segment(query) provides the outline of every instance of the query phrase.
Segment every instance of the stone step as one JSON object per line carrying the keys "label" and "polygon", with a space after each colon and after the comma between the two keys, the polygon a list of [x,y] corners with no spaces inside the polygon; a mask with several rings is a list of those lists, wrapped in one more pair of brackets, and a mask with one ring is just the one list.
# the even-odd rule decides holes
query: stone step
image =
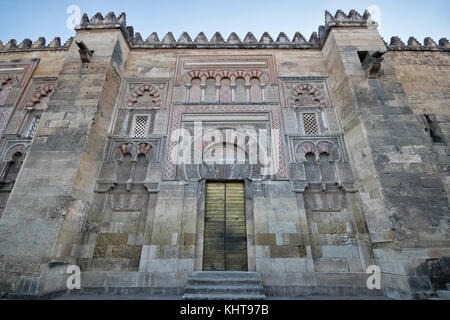
{"label": "stone step", "polygon": [[212,272],[206,271],[208,272],[195,272],[190,275],[189,278],[212,279],[232,278],[235,279],[254,279],[261,280],[261,276],[260,273],[254,272]]}
{"label": "stone step", "polygon": [[440,290],[436,291],[436,293],[438,297],[439,298],[443,299],[450,300],[450,290]]}
{"label": "stone step", "polygon": [[187,285],[185,289],[185,294],[197,294],[198,292],[210,294],[241,294],[260,295],[264,295],[264,290],[263,286],[259,285],[253,285],[231,286],[221,285],[211,286]]}
{"label": "stone step", "polygon": [[209,285],[213,286],[220,285],[237,286],[246,285],[257,285],[261,283],[261,280],[255,279],[237,279],[230,277],[226,278],[221,278],[217,279],[209,278],[204,279],[198,278],[192,278],[188,279],[189,283],[193,285]]}
{"label": "stone step", "polygon": [[185,294],[183,297],[184,300],[265,300],[267,296],[263,295],[259,295],[241,294]]}
{"label": "stone step", "polygon": [[12,300],[39,300],[40,298],[39,294],[30,294],[14,293],[10,293],[8,294],[7,295],[7,299]]}
{"label": "stone step", "polygon": [[265,299],[264,289],[260,273],[250,272],[193,272],[188,278],[188,280],[183,298],[187,300],[244,300],[256,300]]}
{"label": "stone step", "polygon": [[189,276],[188,280],[190,284],[195,285],[210,285],[214,286],[219,285],[242,285],[246,284],[253,285],[261,284],[262,280],[259,273],[249,272],[195,272]]}

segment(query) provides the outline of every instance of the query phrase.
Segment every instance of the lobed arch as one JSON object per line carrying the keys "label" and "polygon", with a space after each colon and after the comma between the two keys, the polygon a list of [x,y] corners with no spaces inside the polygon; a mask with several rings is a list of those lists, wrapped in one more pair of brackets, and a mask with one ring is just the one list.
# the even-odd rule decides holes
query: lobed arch
{"label": "lobed arch", "polygon": [[243,70],[234,71],[226,70],[220,71],[191,71],[185,74],[182,81],[186,84],[191,84],[192,80],[197,78],[201,79],[203,85],[207,79],[214,78],[219,83],[222,79],[227,78],[231,80],[232,84],[235,84],[236,79],[241,78],[245,79],[246,83],[249,84],[252,78],[257,78],[263,83],[268,83],[269,79],[266,73],[262,71],[258,70],[243,71]]}
{"label": "lobed arch", "polygon": [[336,162],[340,160],[340,154],[336,145],[329,141],[323,140],[318,141],[306,141],[299,143],[295,149],[295,157],[297,161],[301,162],[305,162],[306,160],[305,158],[306,154],[313,154],[317,163],[318,163],[320,159],[320,155],[325,154],[330,157],[330,161]]}
{"label": "lobed arch", "polygon": [[316,148],[314,143],[309,141],[307,141],[300,143],[297,147],[297,152],[300,151],[305,154],[310,153],[311,153],[315,154]]}
{"label": "lobed arch", "polygon": [[0,90],[6,85],[10,83],[13,83],[19,80],[15,74],[4,74],[0,79]]}
{"label": "lobed arch", "polygon": [[[28,147],[23,144],[16,144],[11,147],[5,154],[3,160],[1,164],[0,177],[0,184],[11,183],[15,181],[26,155]],[[14,166],[16,170],[13,169]],[[13,172],[10,171],[13,170]]]}
{"label": "lobed arch", "polygon": [[300,104],[300,106],[308,106],[312,105],[324,107],[328,106],[327,100],[319,89],[313,87],[309,84],[300,84],[292,90],[288,100],[288,104],[292,107],[299,106],[298,101],[306,93],[308,99],[312,102],[305,104]]}
{"label": "lobed arch", "polygon": [[317,151],[319,155],[324,153],[330,156],[333,156],[337,150],[336,146],[332,143],[328,141],[319,141],[316,146],[317,150]]}
{"label": "lobed arch", "polygon": [[247,83],[251,80],[250,79],[247,74],[247,72],[243,71],[237,71],[233,74],[235,75],[234,81],[235,83],[237,79],[244,79],[245,83]]}
{"label": "lobed arch", "polygon": [[152,144],[144,142],[145,143],[127,143],[123,144],[118,147],[118,157],[116,156],[116,160],[121,161],[123,161],[126,155],[131,155],[132,159],[131,161],[133,162],[137,162],[137,160],[140,155],[144,155],[148,161],[154,148]]}
{"label": "lobed arch", "polygon": [[14,155],[19,153],[23,156],[25,156],[27,152],[28,147],[26,145],[22,144],[16,144],[9,149],[5,155],[4,158],[3,162],[9,162],[14,161],[13,156],[14,158]]}
{"label": "lobed arch", "polygon": [[[0,105],[3,104],[8,95],[11,88],[18,81],[17,77],[13,74],[5,74],[7,75],[0,76]],[[9,90],[8,89],[8,84],[9,86]]]}
{"label": "lobed arch", "polygon": [[145,92],[147,92],[154,97],[153,101],[156,109],[160,109],[162,105],[162,100],[161,96],[159,92],[153,85],[149,84],[145,84],[140,86],[132,91],[129,96],[128,103],[128,107],[132,108],[138,101],[137,99],[141,96],[143,96]]}
{"label": "lobed arch", "polygon": [[50,84],[43,87],[39,88],[38,89],[33,96],[28,102],[26,105],[26,109],[28,110],[32,110],[37,103],[41,102],[42,98],[47,97],[53,92],[54,86],[53,84]]}

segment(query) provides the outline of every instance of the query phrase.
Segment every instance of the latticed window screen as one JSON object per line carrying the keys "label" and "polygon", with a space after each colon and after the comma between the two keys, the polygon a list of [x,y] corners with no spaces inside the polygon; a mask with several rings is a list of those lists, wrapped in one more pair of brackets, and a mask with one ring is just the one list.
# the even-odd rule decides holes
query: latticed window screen
{"label": "latticed window screen", "polygon": [[308,135],[315,135],[319,134],[319,129],[316,114],[314,113],[302,113],[303,122],[304,126],[304,133]]}
{"label": "latticed window screen", "polygon": [[149,128],[149,115],[135,115],[133,119],[130,136],[134,138],[143,138],[147,136]]}
{"label": "latticed window screen", "polygon": [[32,120],[30,124],[30,126],[26,134],[26,137],[29,138],[33,138],[38,128],[41,118],[41,116],[35,116]]}

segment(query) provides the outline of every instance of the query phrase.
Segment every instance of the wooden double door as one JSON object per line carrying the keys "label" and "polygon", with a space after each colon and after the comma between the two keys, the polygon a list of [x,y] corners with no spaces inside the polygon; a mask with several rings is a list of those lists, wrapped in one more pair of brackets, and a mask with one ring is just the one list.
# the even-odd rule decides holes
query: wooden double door
{"label": "wooden double door", "polygon": [[206,184],[205,226],[204,242],[203,271],[248,271],[247,244],[246,219],[245,208],[245,191],[243,182],[211,182]]}

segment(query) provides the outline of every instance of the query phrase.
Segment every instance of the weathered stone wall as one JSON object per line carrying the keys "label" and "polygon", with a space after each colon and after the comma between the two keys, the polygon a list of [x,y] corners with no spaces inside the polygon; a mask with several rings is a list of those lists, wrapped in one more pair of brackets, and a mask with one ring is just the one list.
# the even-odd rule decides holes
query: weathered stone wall
{"label": "weathered stone wall", "polygon": [[77,47],[73,45],[67,54],[56,84],[54,93],[49,101],[47,109],[42,116],[41,124],[19,175],[0,223],[2,245],[0,249],[2,261],[8,261],[3,270],[6,274],[6,283],[17,286],[17,280],[12,275],[21,278],[28,276],[39,277],[39,270],[42,264],[52,262],[54,256],[60,262],[66,257],[73,261],[72,244],[80,234],[80,223],[84,220],[82,208],[91,200],[97,170],[98,158],[101,157],[112,110],[107,111],[114,106],[120,83],[119,74],[124,61],[114,63],[111,57],[116,43],[121,41],[119,32],[104,33],[100,31],[91,33],[77,33],[77,40],[88,41],[96,51],[95,63],[90,65],[80,64]]}
{"label": "weathered stone wall", "polygon": [[[450,71],[450,53],[445,51],[416,51],[400,50],[398,51],[389,51],[388,55],[392,60],[395,71],[398,78],[401,83],[415,114],[429,113],[439,115],[443,117],[448,116],[448,105],[450,82],[448,75]],[[447,136],[450,131],[446,131]]]}
{"label": "weathered stone wall", "polygon": [[[403,51],[390,51],[389,55],[393,62],[396,74],[404,89],[414,113],[417,117],[420,125],[430,133],[430,128],[439,138],[439,142],[433,142],[433,150],[437,154],[441,168],[441,176],[445,183],[447,191],[447,197],[450,197],[450,174],[448,169],[450,165],[449,153],[450,121],[449,111],[450,85],[450,79],[448,75],[450,71],[450,53],[439,51],[419,51],[405,50]],[[424,115],[428,115],[428,119],[432,121],[431,127]]]}
{"label": "weathered stone wall", "polygon": [[[381,266],[383,293],[393,297],[413,297],[443,287],[448,279],[449,234],[448,197],[450,187],[448,150],[449,124],[449,56],[444,44],[431,50],[392,50],[386,54],[377,75],[369,78],[360,59],[363,53],[388,50],[369,17],[352,12],[348,16],[339,11],[334,18],[327,12],[325,26],[307,42],[298,34],[292,42],[283,34],[275,41],[265,34],[260,43],[248,35],[244,43],[232,36],[227,43],[216,34],[211,42],[193,42],[185,33],[177,43],[169,33],[161,42],[152,35],[146,42],[125,25],[124,17],[96,15],[91,22],[84,16],[74,41],[83,41],[94,52],[90,63],[81,63],[77,45],[56,48],[26,48],[27,41],[16,47],[13,40],[4,48],[0,42],[0,59],[10,66],[16,63],[34,63],[35,68],[27,74],[7,75],[0,79],[11,90],[1,107],[13,110],[1,140],[0,213],[0,291],[39,295],[65,290],[65,266],[75,263],[81,267],[83,288],[87,291],[142,292],[161,294],[181,294],[189,273],[202,270],[205,211],[205,180],[245,180],[248,269],[261,273],[268,295],[332,294],[380,294],[366,288],[368,265]],[[282,173],[262,177],[247,164],[240,166],[193,167],[169,166],[170,133],[179,127],[193,131],[193,122],[203,120],[206,127],[280,129],[282,146],[272,155],[283,161]],[[190,71],[201,78],[202,103],[189,103]],[[42,117],[34,137],[25,137],[33,116]],[[224,92],[228,103],[219,102],[222,84],[232,83]],[[149,120],[136,130],[137,115]],[[231,86],[236,90],[234,102],[229,102]],[[433,141],[433,135],[442,135],[442,141]],[[251,87],[252,76],[260,86]],[[214,77],[199,73],[213,71]],[[242,70],[248,73],[243,81]]]}
{"label": "weathered stone wall", "polygon": [[239,49],[205,49],[191,49],[152,49],[149,55],[146,50],[132,50],[127,60],[126,71],[126,76],[130,78],[136,77],[143,78],[170,78],[174,77],[177,56],[182,55],[190,55],[194,56],[203,55],[235,55],[239,56],[252,55],[273,55],[276,66],[277,76],[282,77],[297,76],[301,75],[310,76],[327,76],[327,72],[321,58],[321,53],[319,49],[305,50],[283,49],[255,49],[244,52]]}
{"label": "weathered stone wall", "polygon": [[[440,176],[438,159],[434,152],[429,138],[419,125],[402,85],[396,75],[393,62],[387,57],[383,65],[380,77],[376,79],[367,79],[362,69],[357,51],[385,51],[384,44],[375,30],[336,30],[331,31],[326,44],[330,49],[323,50],[329,54],[323,56],[330,62],[329,69],[336,87],[338,106],[346,133],[347,140],[360,183],[366,217],[372,238],[374,252],[390,286],[404,293],[431,289],[431,284],[424,274],[416,270],[413,266],[432,258],[433,254],[447,255],[446,244],[449,238],[446,219],[448,215],[448,202]],[[390,258],[386,259],[385,251],[393,247],[407,247],[399,250],[394,269],[385,265]],[[426,257],[422,257],[424,246],[435,247]],[[433,186],[427,183],[430,179],[437,183]],[[334,64],[335,56],[342,56]]]}
{"label": "weathered stone wall", "polygon": [[0,59],[3,61],[9,61],[25,59],[39,59],[39,63],[36,68],[33,74],[33,77],[58,77],[65,60],[67,56],[68,50],[56,50],[52,51],[50,50],[48,51],[35,51],[31,52],[27,51],[15,52],[0,52]]}

